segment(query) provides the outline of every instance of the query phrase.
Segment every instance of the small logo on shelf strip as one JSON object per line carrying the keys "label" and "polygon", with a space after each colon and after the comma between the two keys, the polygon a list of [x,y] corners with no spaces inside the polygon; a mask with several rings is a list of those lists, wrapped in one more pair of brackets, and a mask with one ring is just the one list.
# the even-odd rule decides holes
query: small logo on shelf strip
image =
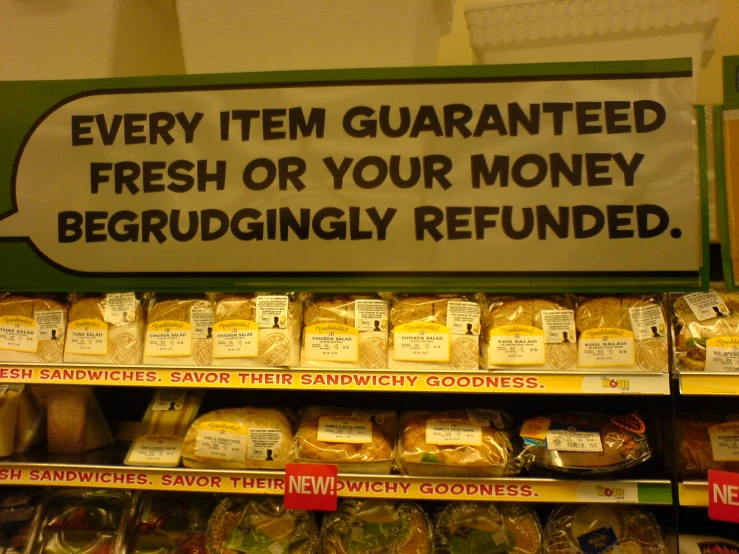
{"label": "small logo on shelf strip", "polygon": [[608,503],[638,503],[638,485],[631,483],[615,483],[582,483],[578,485],[577,494],[577,500],[581,502]]}

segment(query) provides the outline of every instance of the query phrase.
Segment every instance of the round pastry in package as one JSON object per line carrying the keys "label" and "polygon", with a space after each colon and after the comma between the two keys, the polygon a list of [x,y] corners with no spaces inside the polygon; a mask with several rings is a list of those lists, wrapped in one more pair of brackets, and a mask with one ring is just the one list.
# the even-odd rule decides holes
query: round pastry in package
{"label": "round pastry in package", "polygon": [[499,504],[480,502],[456,502],[448,505],[439,515],[435,527],[434,534],[435,554],[541,554],[543,541],[541,525],[535,512],[529,507],[516,504]]}
{"label": "round pastry in package", "polygon": [[206,545],[208,554],[237,554],[247,552],[255,552],[295,554],[318,554],[318,529],[310,512],[298,510],[285,510],[280,499],[272,497],[257,498],[246,496],[233,496],[225,499],[218,505],[209,519],[206,537]]}
{"label": "round pastry in package", "polygon": [[659,525],[650,513],[638,507],[626,505],[595,505],[590,504],[561,506],[553,511],[546,525],[544,541],[546,554],[667,554],[667,548]]}
{"label": "round pastry in package", "polygon": [[350,500],[341,501],[337,511],[325,518],[321,532],[321,550],[322,554],[418,554],[433,554],[433,548],[431,527],[426,515],[418,505],[408,502],[393,502],[381,500]]}

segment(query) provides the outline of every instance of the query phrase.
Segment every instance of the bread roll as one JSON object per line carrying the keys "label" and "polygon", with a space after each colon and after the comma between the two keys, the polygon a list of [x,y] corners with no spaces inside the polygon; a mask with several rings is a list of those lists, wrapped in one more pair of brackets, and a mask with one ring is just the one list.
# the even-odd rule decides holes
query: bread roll
{"label": "bread roll", "polygon": [[548,520],[545,529],[545,553],[550,554],[588,554],[595,551],[603,552],[622,551],[637,554],[667,554],[667,548],[660,528],[653,516],[647,511],[636,506],[587,504],[561,506],[553,511]]}
{"label": "bread roll", "polygon": [[639,416],[632,414],[611,417],[601,414],[588,414],[572,413],[539,418],[534,427],[538,436],[533,437],[529,433],[528,419],[522,427],[521,434],[528,446],[526,454],[534,456],[534,463],[549,470],[565,473],[578,474],[610,474],[617,473],[651,459],[652,454],[647,438],[646,426]]}
{"label": "bread roll", "polygon": [[[52,298],[38,298],[10,295],[0,299],[0,361],[8,362],[51,363],[61,363],[63,358],[67,313],[66,305]],[[28,339],[18,340],[17,329],[29,330]],[[35,329],[35,334],[30,334],[30,329]]]}
{"label": "bread roll", "polygon": [[[300,363],[300,343],[301,313],[300,302],[291,294],[272,294],[260,293],[248,295],[225,294],[214,296],[214,321],[213,366],[235,366],[256,367],[261,366],[284,367],[297,367]],[[255,338],[247,337],[248,332],[255,333]],[[238,336],[234,336],[234,330],[239,331]]]}
{"label": "bread roll", "polygon": [[291,424],[285,413],[275,409],[245,407],[217,410],[198,417],[190,427],[185,437],[182,450],[183,464],[188,467],[213,468],[257,469],[283,469],[290,460],[290,454],[293,438]]}
{"label": "bread roll", "polygon": [[[133,292],[126,294],[112,294],[96,296],[78,296],[73,299],[69,311],[68,335],[65,347],[64,359],[65,363],[93,363],[130,365],[142,363],[143,355],[145,322],[141,303]],[[103,333],[102,339],[96,342],[85,338],[83,333],[86,329]]]}
{"label": "bread roll", "polygon": [[49,452],[72,454],[82,453],[113,444],[114,441],[91,387],[73,386],[59,386],[48,389],[47,407],[47,443]]}
{"label": "bread roll", "polygon": [[541,525],[535,512],[529,507],[517,504],[478,502],[453,502],[441,511],[434,527],[435,554],[480,554],[498,552],[504,552],[508,554],[541,554],[543,542]]}
{"label": "bread roll", "polygon": [[383,369],[387,367],[388,336],[388,306],[386,300],[370,296],[332,297],[319,297],[307,296],[304,301],[303,312],[303,331],[301,361],[301,366],[310,367],[372,369]]}
{"label": "bread roll", "polygon": [[473,298],[459,295],[440,295],[436,296],[402,296],[392,299],[390,313],[390,330],[388,362],[389,369],[430,369],[467,371],[479,369],[481,317],[480,306]]}
{"label": "bread roll", "polygon": [[352,554],[360,552],[364,554],[382,554],[390,552],[397,554],[433,554],[433,547],[431,527],[426,515],[418,505],[408,502],[393,502],[381,500],[361,500],[347,499],[341,501],[336,512],[329,514],[324,520],[320,537],[322,554]]}
{"label": "bread roll", "polygon": [[144,363],[150,365],[187,365],[210,366],[212,359],[212,335],[213,319],[211,303],[203,298],[156,298],[151,300],[148,311],[144,355]]}
{"label": "bread roll", "polygon": [[520,470],[513,455],[513,448],[510,440],[507,416],[494,410],[470,410],[457,412],[408,412],[401,414],[399,439],[396,458],[400,471],[407,475],[464,477],[500,476],[516,473]]}
{"label": "bread roll", "polygon": [[222,500],[209,519],[206,539],[207,551],[211,554],[236,554],[253,551],[266,552],[281,552],[293,554],[318,554],[318,528],[310,512],[299,510],[287,510],[282,505],[281,499],[272,497],[231,496]]}

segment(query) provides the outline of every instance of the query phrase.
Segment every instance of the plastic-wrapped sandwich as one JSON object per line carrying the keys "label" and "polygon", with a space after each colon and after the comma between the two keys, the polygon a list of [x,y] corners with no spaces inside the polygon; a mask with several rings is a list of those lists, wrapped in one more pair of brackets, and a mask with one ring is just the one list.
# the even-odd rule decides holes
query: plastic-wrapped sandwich
{"label": "plastic-wrapped sandwich", "polygon": [[739,472],[739,448],[735,445],[739,444],[739,414],[700,413],[687,418],[680,418],[675,421],[675,427],[677,462],[678,473],[685,476],[698,475],[704,476],[710,470],[717,470]]}
{"label": "plastic-wrapped sandwich", "polygon": [[82,453],[113,444],[114,440],[99,404],[92,388],[87,386],[53,386],[34,387],[37,390],[41,390],[44,398],[47,418],[47,444],[49,452],[56,453],[73,454]]}
{"label": "plastic-wrapped sandwich", "polygon": [[73,294],[69,313],[64,355],[64,362],[69,363],[90,363],[130,365],[142,363],[143,354],[145,321],[141,303],[135,293],[113,293],[96,296]]}
{"label": "plastic-wrapped sandwich", "polygon": [[295,435],[295,461],[302,463],[329,463],[337,465],[340,472],[382,474],[389,474],[392,468],[397,421],[396,412],[380,410],[364,410],[318,407],[310,407],[303,411],[299,428]]}
{"label": "plastic-wrapped sandwich", "polygon": [[13,487],[0,490],[0,553],[5,554],[25,554],[28,543],[32,540],[41,505],[43,489],[39,487],[33,487],[25,488]]}
{"label": "plastic-wrapped sandwich", "polygon": [[479,369],[479,356],[481,321],[481,307],[472,297],[451,295],[439,295],[437,296],[401,296],[392,299],[390,314],[390,350],[388,358],[389,369],[416,369],[475,370]]}
{"label": "plastic-wrapped sandwich", "polygon": [[693,293],[673,297],[673,309],[674,347],[676,355],[676,368],[680,370],[721,372],[739,370],[739,360],[730,355],[739,344],[739,293],[712,290],[706,293]]}
{"label": "plastic-wrapped sandwich", "polygon": [[303,343],[301,357],[301,367],[329,367],[378,369],[387,368],[388,322],[388,305],[386,300],[373,296],[329,297],[315,297],[311,295],[304,298],[303,315]]}
{"label": "plastic-wrapped sandwich", "polygon": [[450,504],[439,513],[434,529],[435,554],[541,554],[543,543],[542,528],[536,512],[524,505],[508,503],[470,502],[455,502]]}
{"label": "plastic-wrapped sandwich", "polygon": [[504,414],[495,410],[469,410],[456,412],[407,412],[400,415],[400,430],[396,456],[397,464],[401,472],[409,475],[451,477],[494,477],[519,473],[522,466],[514,454],[510,438],[510,419]]}
{"label": "plastic-wrapped sandwich", "polygon": [[224,499],[218,505],[209,520],[206,539],[207,553],[212,554],[236,554],[250,552],[296,554],[319,554],[318,528],[310,512],[299,510],[287,510],[282,505],[281,499],[272,497],[231,496]]}
{"label": "plastic-wrapped sandwich", "polygon": [[560,506],[553,511],[548,520],[545,529],[545,554],[612,554],[628,552],[630,554],[667,554],[667,548],[659,525],[650,513],[636,506],[587,504]]}
{"label": "plastic-wrapped sandwich", "polygon": [[212,357],[213,310],[210,301],[199,295],[174,297],[163,295],[149,297],[144,353],[144,363],[150,365],[187,365],[210,366]]}
{"label": "plastic-wrapped sandwich", "polygon": [[575,319],[578,335],[578,368],[590,371],[613,371],[615,367],[620,371],[639,371],[659,373],[668,371],[668,333],[662,295],[637,296],[618,296],[597,297],[579,301],[575,313]]}
{"label": "plastic-wrapped sandwich", "polygon": [[49,363],[61,363],[63,358],[67,313],[66,304],[54,298],[35,298],[13,295],[9,295],[0,299],[0,361],[8,362]]}
{"label": "plastic-wrapped sandwich", "polygon": [[564,299],[492,297],[486,301],[486,310],[484,310],[481,355],[481,367],[488,369],[507,369],[524,367],[537,369],[571,371],[577,368],[577,338],[573,311]]}
{"label": "plastic-wrapped sandwich", "polygon": [[22,453],[28,450],[41,439],[43,418],[42,414],[26,385],[12,384],[10,385],[0,385],[0,457],[5,457],[15,453]]}
{"label": "plastic-wrapped sandwich", "polygon": [[291,421],[285,413],[277,409],[244,407],[218,410],[200,416],[192,424],[185,437],[182,450],[183,464],[188,467],[250,469],[284,469],[290,458],[293,436]]}
{"label": "plastic-wrapped sandwich", "polygon": [[547,469],[558,472],[584,475],[617,473],[649,460],[652,455],[647,436],[647,427],[640,416],[633,414],[621,415],[612,417],[602,414],[571,413],[527,419],[523,424],[520,433],[526,445],[525,457],[533,457],[534,463]]}
{"label": "plastic-wrapped sandwich", "polygon": [[295,367],[300,364],[300,339],[301,317],[300,303],[293,294],[273,294],[260,293],[251,295],[234,295],[218,294],[214,296],[213,327],[213,366],[256,366]]}
{"label": "plastic-wrapped sandwich", "polygon": [[328,514],[324,520],[321,530],[321,554],[378,554],[391,552],[395,554],[430,554],[434,552],[431,526],[425,513],[417,504],[408,502],[394,502],[382,500],[363,500],[347,499],[341,501],[336,512]]}

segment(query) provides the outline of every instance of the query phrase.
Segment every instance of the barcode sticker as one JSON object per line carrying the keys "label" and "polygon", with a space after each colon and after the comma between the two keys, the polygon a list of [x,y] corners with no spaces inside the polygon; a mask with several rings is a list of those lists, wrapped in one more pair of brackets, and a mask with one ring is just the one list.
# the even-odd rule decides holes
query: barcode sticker
{"label": "barcode sticker", "polygon": [[547,448],[551,451],[580,452],[604,452],[600,435],[597,431],[595,432],[565,429],[561,430],[551,430],[547,431]]}

